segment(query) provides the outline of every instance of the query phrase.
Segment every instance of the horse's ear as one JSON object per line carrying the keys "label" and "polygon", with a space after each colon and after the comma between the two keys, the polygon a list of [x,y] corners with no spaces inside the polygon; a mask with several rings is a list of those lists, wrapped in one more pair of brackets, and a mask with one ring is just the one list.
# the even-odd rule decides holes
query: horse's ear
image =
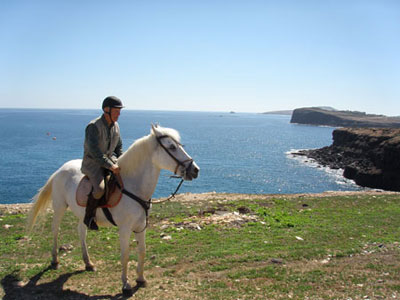
{"label": "horse's ear", "polygon": [[158,126],[158,124],[155,124],[151,123],[151,129],[152,133],[156,134]]}

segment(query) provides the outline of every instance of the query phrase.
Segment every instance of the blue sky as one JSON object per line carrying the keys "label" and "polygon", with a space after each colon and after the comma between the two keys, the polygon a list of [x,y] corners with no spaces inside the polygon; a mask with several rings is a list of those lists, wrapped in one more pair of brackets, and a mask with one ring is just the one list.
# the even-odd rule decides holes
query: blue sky
{"label": "blue sky", "polygon": [[227,1],[189,0],[73,1],[29,1],[0,1],[0,107],[33,108],[99,108],[105,96],[114,95],[120,97],[128,109],[256,112],[291,109],[308,106],[332,106],[338,109],[355,110],[388,115],[400,115],[400,0],[337,0]]}

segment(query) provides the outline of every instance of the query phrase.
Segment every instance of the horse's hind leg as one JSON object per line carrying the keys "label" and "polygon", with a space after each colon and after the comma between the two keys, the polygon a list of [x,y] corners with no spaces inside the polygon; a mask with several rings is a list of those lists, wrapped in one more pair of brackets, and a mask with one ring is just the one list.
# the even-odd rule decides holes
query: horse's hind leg
{"label": "horse's hind leg", "polygon": [[84,225],[83,220],[80,220],[78,226],[78,230],[80,238],[81,243],[82,255],[83,260],[85,264],[85,267],[86,271],[94,271],[96,270],[93,264],[90,260],[90,258],[88,252],[86,241],[87,232],[87,228],[85,224]]}
{"label": "horse's hind leg", "polygon": [[[58,255],[58,236],[60,224],[67,207],[66,202],[62,203],[59,201],[55,201],[54,197],[53,200],[53,208],[54,212],[52,224],[53,240],[52,259],[51,266],[55,269],[57,269],[59,264]],[[60,200],[62,199],[58,199],[56,200]]]}

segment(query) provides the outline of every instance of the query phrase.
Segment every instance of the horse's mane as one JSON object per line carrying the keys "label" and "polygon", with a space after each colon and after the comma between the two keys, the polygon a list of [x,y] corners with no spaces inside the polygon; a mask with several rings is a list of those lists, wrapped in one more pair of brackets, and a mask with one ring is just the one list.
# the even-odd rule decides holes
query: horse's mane
{"label": "horse's mane", "polygon": [[[135,141],[118,159],[118,163],[121,167],[121,173],[125,173],[136,168],[137,165],[142,161],[143,161],[148,154],[156,148],[157,142],[155,138],[156,134],[152,128],[150,135],[145,136]],[[180,143],[180,136],[178,132],[174,129],[157,126],[154,130],[157,130],[158,134],[165,135],[169,136],[177,142]]]}

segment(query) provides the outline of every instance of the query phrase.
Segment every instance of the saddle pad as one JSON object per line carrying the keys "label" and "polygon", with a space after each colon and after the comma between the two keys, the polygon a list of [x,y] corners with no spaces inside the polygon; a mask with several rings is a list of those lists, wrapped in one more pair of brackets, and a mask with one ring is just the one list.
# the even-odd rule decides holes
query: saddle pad
{"label": "saddle pad", "polygon": [[[88,198],[88,194],[90,194],[92,189],[92,185],[89,180],[87,176],[84,176],[81,180],[78,186],[76,193],[76,201],[79,206],[86,207]],[[98,206],[101,207],[106,207],[110,208],[115,206],[119,203],[121,198],[122,198],[122,193],[120,189],[116,187],[109,197],[106,205]]]}

